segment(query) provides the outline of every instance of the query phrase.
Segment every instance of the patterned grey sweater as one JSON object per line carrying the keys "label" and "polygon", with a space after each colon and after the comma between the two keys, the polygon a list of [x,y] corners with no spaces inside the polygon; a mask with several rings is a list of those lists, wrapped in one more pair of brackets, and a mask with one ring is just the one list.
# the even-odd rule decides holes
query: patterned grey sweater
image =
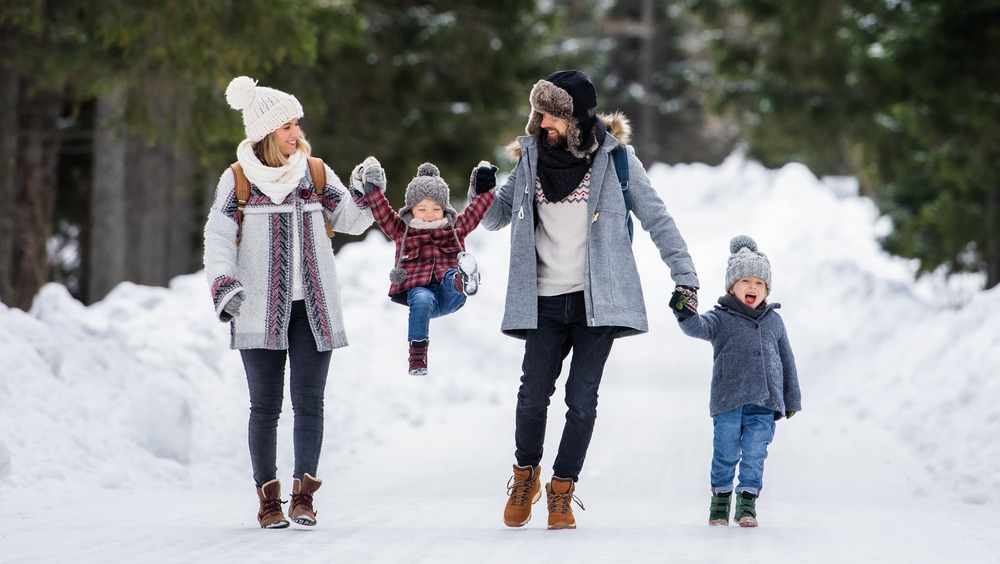
{"label": "patterned grey sweater", "polygon": [[680,328],[686,335],[712,342],[714,357],[710,402],[710,416],[752,403],[775,410],[775,419],[781,419],[786,411],[801,411],[801,395],[794,358],[783,322],[777,311],[781,304],[766,304],[763,314],[756,319],[724,305],[716,305],[714,310],[680,321]]}
{"label": "patterned grey sweater", "polygon": [[[318,349],[323,351],[346,346],[341,297],[332,247],[326,232],[323,215],[326,215],[335,231],[359,235],[373,223],[373,216],[362,192],[346,187],[327,165],[325,187],[321,198],[317,195],[308,168],[298,186],[278,205],[253,186],[244,213],[241,242],[237,248],[237,206],[233,172],[228,168],[221,176],[205,228],[204,264],[217,315],[221,321],[231,323],[231,348],[288,349],[287,334],[293,291],[293,272],[300,273],[303,296]],[[223,309],[241,291],[245,295],[236,318],[231,318]],[[293,268],[293,257],[298,257],[299,268]],[[293,241],[299,244],[298,252],[293,252]]]}

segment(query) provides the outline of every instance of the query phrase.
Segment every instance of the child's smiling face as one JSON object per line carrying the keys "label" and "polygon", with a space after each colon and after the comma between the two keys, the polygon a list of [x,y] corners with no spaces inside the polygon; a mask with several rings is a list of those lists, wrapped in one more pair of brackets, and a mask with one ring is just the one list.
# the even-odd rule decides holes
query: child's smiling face
{"label": "child's smiling face", "polygon": [[444,211],[441,206],[429,198],[424,198],[413,207],[411,211],[412,215],[417,218],[429,222],[439,220],[444,218]]}
{"label": "child's smiling face", "polygon": [[767,289],[766,285],[762,279],[754,276],[748,276],[740,278],[736,281],[729,292],[750,308],[756,308],[762,303],[767,296]]}

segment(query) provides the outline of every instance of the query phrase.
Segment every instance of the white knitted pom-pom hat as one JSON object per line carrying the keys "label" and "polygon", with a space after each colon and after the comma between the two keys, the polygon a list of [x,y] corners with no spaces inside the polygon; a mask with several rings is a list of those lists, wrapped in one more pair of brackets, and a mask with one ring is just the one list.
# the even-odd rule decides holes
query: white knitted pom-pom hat
{"label": "white knitted pom-pom hat", "polygon": [[293,119],[300,118],[304,115],[302,106],[294,96],[271,88],[258,86],[256,80],[246,76],[233,78],[226,91],[226,99],[232,108],[243,112],[246,136],[248,140],[255,143]]}

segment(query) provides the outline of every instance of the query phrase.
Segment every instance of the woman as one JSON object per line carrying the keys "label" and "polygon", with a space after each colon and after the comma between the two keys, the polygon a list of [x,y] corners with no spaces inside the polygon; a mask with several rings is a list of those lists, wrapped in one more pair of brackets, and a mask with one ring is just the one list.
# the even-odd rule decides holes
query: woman
{"label": "woman", "polygon": [[[282,511],[276,464],[277,425],[282,405],[286,356],[290,367],[290,392],[294,415],[293,439],[294,455],[293,482],[289,518],[299,524],[314,525],[316,520],[311,498],[322,482],[315,478],[322,442],[324,392],[332,349],[346,346],[339,286],[327,229],[360,235],[374,220],[361,191],[347,189],[331,169],[316,158],[318,175],[310,172],[310,147],[298,124],[304,110],[294,96],[269,88],[257,86],[254,80],[244,76],[233,79],[225,94],[232,108],[242,110],[246,136],[237,149],[238,162],[222,173],[206,225],[204,263],[218,317],[231,325],[231,347],[241,352],[250,394],[249,449],[260,506],[258,520],[262,528],[286,528],[289,524]],[[249,195],[237,198],[237,179],[249,179]]]}

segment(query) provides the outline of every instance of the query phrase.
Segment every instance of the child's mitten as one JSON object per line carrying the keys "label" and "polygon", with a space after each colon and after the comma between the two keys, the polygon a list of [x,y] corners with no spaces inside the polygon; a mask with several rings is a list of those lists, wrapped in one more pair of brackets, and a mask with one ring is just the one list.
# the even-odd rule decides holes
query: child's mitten
{"label": "child's mitten", "polygon": [[471,179],[471,187],[473,192],[477,194],[481,194],[491,191],[496,185],[496,173],[499,168],[486,161],[481,161],[479,165],[473,171]]}
{"label": "child's mitten", "polygon": [[376,158],[372,156],[368,156],[362,163],[363,170],[364,190],[366,194],[379,190],[384,192],[387,184],[385,172]]}
{"label": "child's mitten", "polygon": [[669,306],[679,321],[684,321],[697,313],[697,288],[681,285],[677,285],[669,302]]}
{"label": "child's mitten", "polygon": [[798,412],[794,411],[789,410],[791,411],[786,411],[785,417],[787,418],[785,419],[789,419]]}

